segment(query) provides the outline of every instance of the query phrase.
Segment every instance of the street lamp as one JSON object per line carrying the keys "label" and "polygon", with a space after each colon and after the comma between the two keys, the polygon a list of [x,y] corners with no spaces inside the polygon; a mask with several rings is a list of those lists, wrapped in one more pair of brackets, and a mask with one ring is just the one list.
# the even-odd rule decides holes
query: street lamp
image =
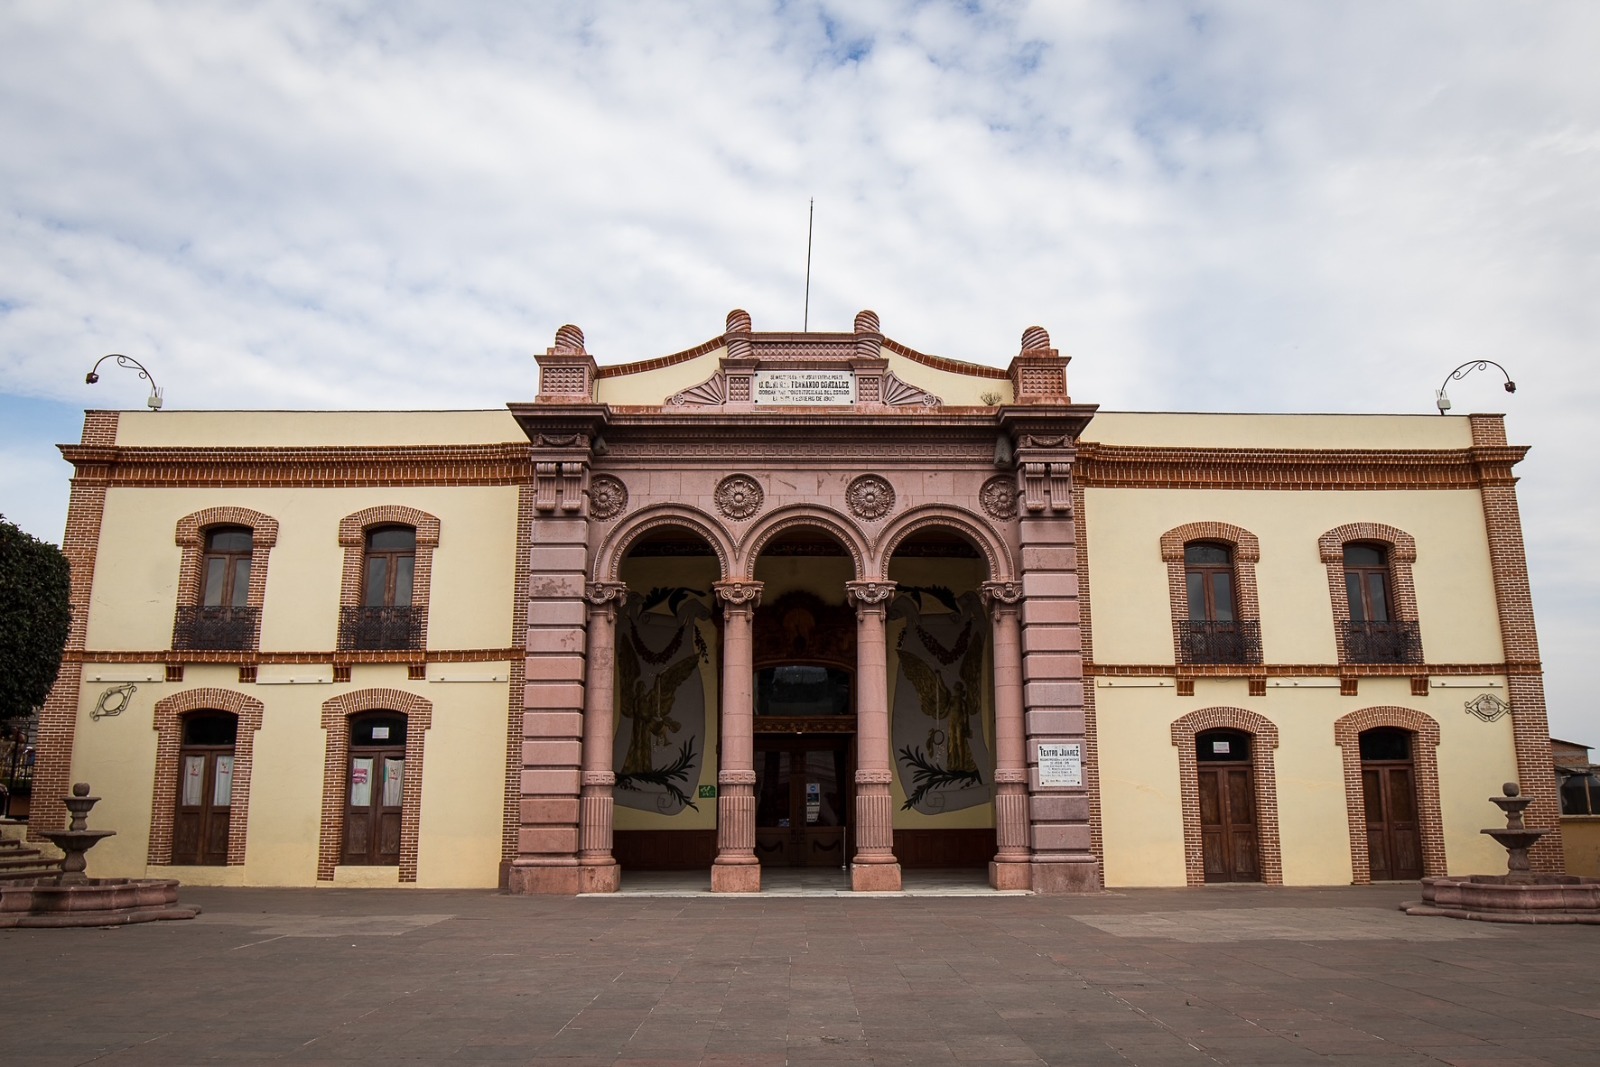
{"label": "street lamp", "polygon": [[133,357],[119,354],[109,354],[100,358],[85,378],[86,385],[99,382],[98,367],[108,359],[115,359],[118,366],[137,368],[138,377],[150,382],[151,392],[146,401],[147,406],[154,411],[160,410],[163,403],[162,391],[156,384],[147,369]]}
{"label": "street lamp", "polygon": [[1446,392],[1446,387],[1451,380],[1459,380],[1475,370],[1483,370],[1491,366],[1500,371],[1505,378],[1504,388],[1507,393],[1516,392],[1516,385],[1503,366],[1492,360],[1482,359],[1463,363],[1450,373],[1441,385],[1436,395],[1436,404],[1441,415],[1446,414],[1452,406]]}

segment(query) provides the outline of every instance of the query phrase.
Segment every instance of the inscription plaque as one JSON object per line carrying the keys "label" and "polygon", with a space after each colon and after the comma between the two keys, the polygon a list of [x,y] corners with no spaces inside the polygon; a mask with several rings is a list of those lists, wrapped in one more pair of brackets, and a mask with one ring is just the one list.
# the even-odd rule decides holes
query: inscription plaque
{"label": "inscription plaque", "polygon": [[849,371],[798,370],[794,371],[756,371],[753,377],[752,398],[756,404],[790,405],[847,405],[855,403],[855,375]]}
{"label": "inscription plaque", "polygon": [[1038,749],[1039,786],[1083,786],[1082,747],[1077,743],[1059,744],[1039,744]]}

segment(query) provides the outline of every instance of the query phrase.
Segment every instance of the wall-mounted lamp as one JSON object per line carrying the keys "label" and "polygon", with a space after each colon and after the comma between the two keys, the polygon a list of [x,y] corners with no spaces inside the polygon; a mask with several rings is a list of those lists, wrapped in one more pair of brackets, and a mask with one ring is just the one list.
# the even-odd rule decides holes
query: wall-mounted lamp
{"label": "wall-mounted lamp", "polygon": [[98,367],[108,359],[115,359],[118,366],[137,368],[138,376],[150,383],[151,391],[146,401],[148,408],[159,411],[163,403],[163,392],[156,384],[147,369],[133,357],[117,354],[109,354],[100,358],[85,378],[86,384],[92,385],[99,382]]}
{"label": "wall-mounted lamp", "polygon": [[1442,384],[1436,395],[1436,404],[1441,415],[1446,414],[1452,406],[1446,392],[1446,387],[1451,380],[1459,380],[1475,370],[1483,370],[1491,366],[1500,371],[1505,378],[1504,388],[1507,393],[1516,392],[1516,385],[1504,368],[1495,361],[1485,359],[1471,361],[1462,364],[1449,374]]}

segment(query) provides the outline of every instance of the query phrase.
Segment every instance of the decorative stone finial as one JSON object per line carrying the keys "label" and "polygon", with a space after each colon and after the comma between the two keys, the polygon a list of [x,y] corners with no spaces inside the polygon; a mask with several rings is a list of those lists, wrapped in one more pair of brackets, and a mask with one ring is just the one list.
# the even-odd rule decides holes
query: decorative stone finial
{"label": "decorative stone finial", "polygon": [[72,795],[76,797],[88,797],[91,788],[89,784],[80,782],[73,785],[71,789]]}
{"label": "decorative stone finial", "polygon": [[1503,784],[1502,789],[1503,794],[1507,797],[1518,797],[1520,794],[1520,787],[1518,783],[1514,782],[1508,782]]}
{"label": "decorative stone finial", "polygon": [[562,326],[556,331],[554,347],[559,350],[565,350],[579,352],[585,352],[585,341],[583,331],[577,325],[567,324]]}
{"label": "decorative stone finial", "polygon": [[1049,350],[1051,346],[1048,330],[1040,326],[1031,326],[1023,331],[1021,338],[1021,351],[1026,352]]}
{"label": "decorative stone finial", "polygon": [[742,309],[734,309],[729,312],[726,318],[726,333],[746,333],[752,331],[752,322],[750,314]]}
{"label": "decorative stone finial", "polygon": [[856,316],[854,322],[854,333],[880,333],[880,321],[878,315],[873,310],[862,310]]}

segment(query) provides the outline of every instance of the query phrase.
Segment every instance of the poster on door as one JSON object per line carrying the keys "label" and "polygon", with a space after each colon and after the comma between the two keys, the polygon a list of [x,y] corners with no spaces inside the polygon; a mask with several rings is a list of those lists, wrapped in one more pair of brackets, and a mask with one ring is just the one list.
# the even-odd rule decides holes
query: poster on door
{"label": "poster on door", "polygon": [[617,699],[620,713],[613,754],[616,773],[615,804],[672,817],[687,808],[699,810],[696,797],[705,749],[706,695],[701,670],[710,663],[709,647],[700,629],[702,620],[711,625],[705,592],[685,588],[657,589],[641,597],[630,597],[617,620],[615,646]]}
{"label": "poster on door", "polygon": [[897,641],[898,663],[892,710],[893,742],[901,787],[907,798],[901,808],[934,815],[987,803],[992,796],[993,758],[984,732],[985,652],[989,630],[987,614],[976,592],[955,595],[945,587],[904,587],[894,603],[890,618],[905,620]]}
{"label": "poster on door", "polygon": [[367,807],[371,803],[373,758],[364,757],[352,759],[350,783],[350,806],[358,808]]}

